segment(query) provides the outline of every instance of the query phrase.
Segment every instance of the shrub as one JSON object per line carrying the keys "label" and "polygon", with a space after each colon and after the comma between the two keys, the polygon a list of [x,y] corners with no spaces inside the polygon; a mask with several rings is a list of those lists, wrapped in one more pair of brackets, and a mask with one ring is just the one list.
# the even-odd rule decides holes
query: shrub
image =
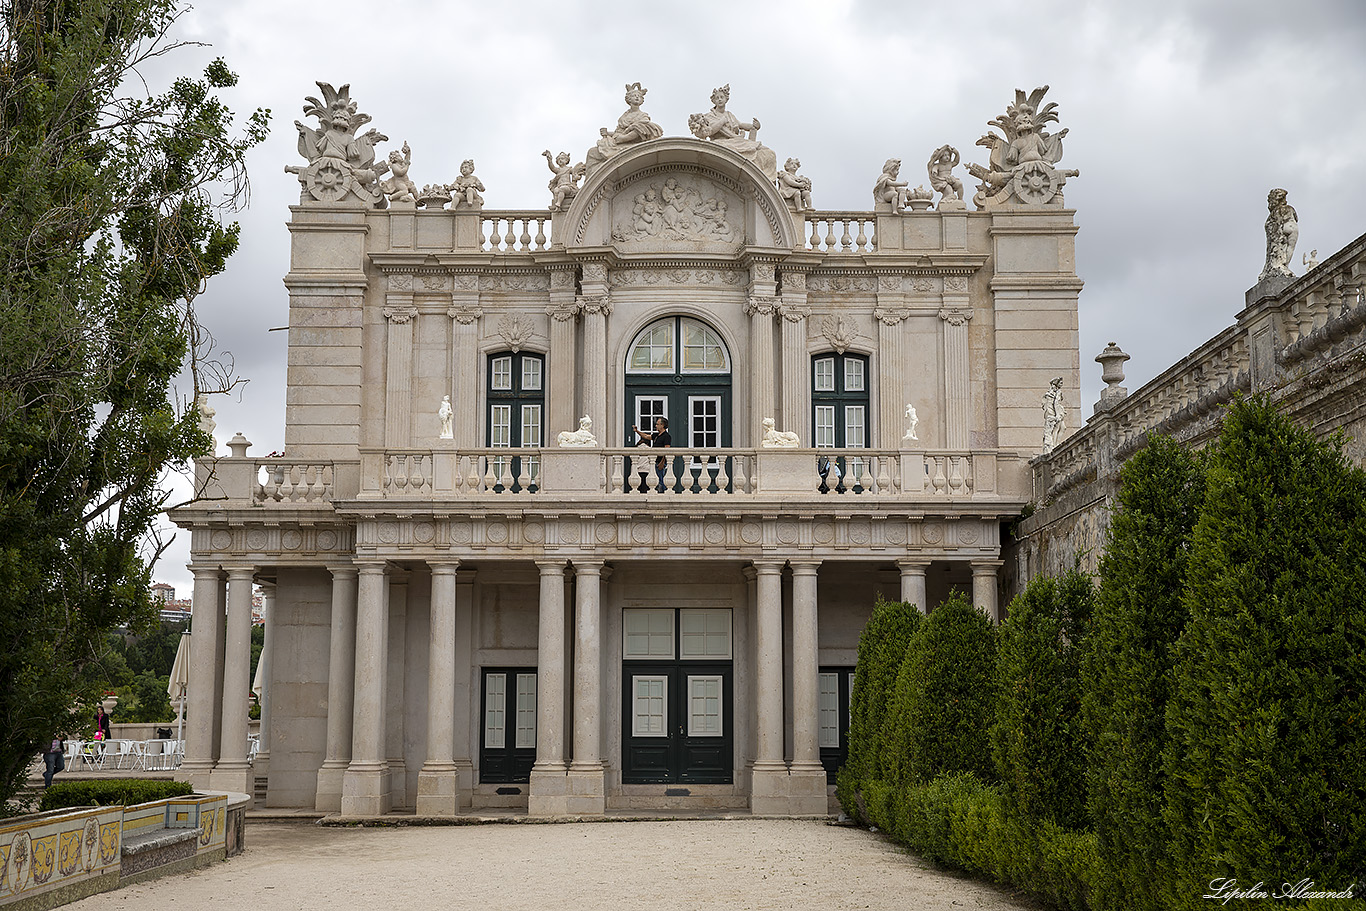
{"label": "shrub", "polygon": [[1091,577],[1075,568],[1057,580],[1044,577],[1033,580],[1013,602],[1001,631],[997,665],[998,706],[995,723],[991,727],[992,752],[1007,814],[1023,825],[1050,821],[1076,829],[1088,824],[1085,783],[1087,742],[1081,723],[1081,658],[1091,620],[1095,595]]}
{"label": "shrub", "polygon": [[1101,580],[1083,665],[1083,716],[1091,748],[1088,765],[1089,807],[1096,836],[1100,871],[1093,900],[1097,908],[1159,911],[1164,904],[1157,886],[1167,877],[1167,830],[1162,816],[1163,788],[1162,754],[1166,740],[1165,711],[1170,692],[1175,644],[1190,617],[1182,599],[1191,538],[1204,497],[1205,460],[1164,437],[1153,437],[1122,466],[1118,499],[1100,569]]}
{"label": "shrub", "polygon": [[880,749],[879,742],[888,700],[908,642],[922,621],[922,616],[916,606],[903,602],[886,601],[879,595],[860,639],[854,685],[851,693],[847,759],[837,775],[837,793],[845,813],[865,823],[872,821],[864,818],[858,807],[858,795],[874,775],[874,763]]}
{"label": "shrub", "polygon": [[44,812],[69,807],[131,805],[192,794],[194,790],[188,782],[154,779],[103,779],[99,780],[76,780],[54,783],[44,792],[39,809]]}
{"label": "shrub", "polygon": [[908,644],[892,705],[884,725],[879,771],[890,783],[902,785],[926,783],[943,773],[972,772],[985,782],[995,779],[987,733],[994,717],[996,632],[990,620],[961,593],[954,591],[943,605],[935,609]]}
{"label": "shrub", "polygon": [[1168,907],[1197,907],[1212,877],[1234,877],[1241,883],[1314,881],[1324,888],[1339,889],[1366,881],[1366,605],[1366,474],[1347,465],[1337,444],[1323,444],[1260,401],[1237,401],[1226,414],[1219,447],[1210,464],[1204,508],[1194,533],[1184,602],[1191,615],[1178,643],[1174,687],[1166,713],[1165,790],[1174,864]]}

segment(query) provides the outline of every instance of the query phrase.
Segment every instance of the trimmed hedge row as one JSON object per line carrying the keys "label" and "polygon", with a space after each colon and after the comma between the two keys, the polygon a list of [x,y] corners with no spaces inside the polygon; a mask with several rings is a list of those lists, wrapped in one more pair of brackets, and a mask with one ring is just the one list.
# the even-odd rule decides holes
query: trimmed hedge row
{"label": "trimmed hedge row", "polygon": [[185,796],[194,792],[189,782],[154,779],[114,779],[110,780],[80,780],[57,782],[45,790],[39,808],[43,812],[71,807],[133,805],[174,797]]}

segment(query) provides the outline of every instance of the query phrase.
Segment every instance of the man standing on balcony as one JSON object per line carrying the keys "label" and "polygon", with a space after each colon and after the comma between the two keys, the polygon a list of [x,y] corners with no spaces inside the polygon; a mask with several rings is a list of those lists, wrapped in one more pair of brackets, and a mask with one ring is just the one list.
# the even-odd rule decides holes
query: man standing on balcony
{"label": "man standing on balcony", "polygon": [[[655,421],[655,429],[653,433],[642,431],[633,423],[632,430],[641,438],[649,442],[651,448],[671,448],[671,436],[668,430],[668,419],[663,417],[657,417]],[[659,491],[664,491],[663,480],[666,464],[665,456],[659,456],[656,461],[656,472],[659,479]]]}

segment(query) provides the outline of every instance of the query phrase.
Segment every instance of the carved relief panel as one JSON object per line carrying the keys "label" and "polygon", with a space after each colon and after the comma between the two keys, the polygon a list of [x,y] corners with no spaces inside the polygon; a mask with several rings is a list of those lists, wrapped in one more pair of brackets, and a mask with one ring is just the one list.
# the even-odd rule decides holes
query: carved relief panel
{"label": "carved relief panel", "polygon": [[653,250],[661,249],[730,252],[745,242],[744,201],[731,190],[706,177],[694,174],[666,172],[645,177],[632,182],[617,193],[611,204],[612,236],[615,243],[626,249]]}

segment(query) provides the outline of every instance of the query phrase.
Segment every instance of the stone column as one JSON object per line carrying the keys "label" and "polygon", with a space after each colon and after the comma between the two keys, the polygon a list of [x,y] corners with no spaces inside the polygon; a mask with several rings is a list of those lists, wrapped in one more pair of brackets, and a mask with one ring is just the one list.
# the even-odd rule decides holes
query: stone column
{"label": "stone column", "polygon": [[801,272],[784,271],[782,275],[781,316],[781,359],[782,391],[780,428],[796,433],[804,446],[815,445],[812,435],[810,398],[811,386],[811,370],[807,347],[807,340],[810,311],[806,293],[806,275]]}
{"label": "stone column", "polygon": [[477,692],[472,692],[473,650],[474,583],[477,573],[473,570],[461,569],[456,572],[456,602],[455,625],[456,652],[455,665],[454,760],[457,772],[459,807],[464,810],[472,805],[474,774],[472,759],[474,747],[471,738],[471,716],[478,713],[479,699]]}
{"label": "stone column", "polygon": [[756,681],[758,714],[756,759],[753,766],[751,790],[751,811],[755,814],[788,814],[790,806],[788,772],[784,757],[783,670],[783,627],[780,562],[754,562],[757,582],[756,626],[757,630]]}
{"label": "stone column", "polygon": [[[481,442],[478,436],[478,414],[477,396],[472,397],[472,390],[476,389],[480,372],[478,343],[479,321],[483,314],[478,298],[477,274],[457,274],[451,307],[447,311],[452,321],[452,377],[449,389],[454,410],[452,432],[453,440],[457,449],[479,447]],[[468,284],[473,288],[463,289]]]}
{"label": "stone column", "polygon": [[385,444],[387,448],[406,448],[411,442],[412,359],[413,333],[417,311],[413,303],[412,276],[389,275],[388,280],[390,290],[386,294],[383,313],[387,321]]}
{"label": "stone column", "polygon": [[431,564],[430,641],[427,704],[427,757],[419,774],[416,812],[420,816],[455,815],[459,808],[459,791],[456,771],[454,741],[456,662],[456,573],[458,561]]}
{"label": "stone column", "polygon": [[1004,562],[1000,560],[985,560],[971,562],[973,577],[973,603],[976,608],[982,611],[998,625],[1003,621],[997,590],[998,582],[998,569]]}
{"label": "stone column", "polygon": [[947,299],[939,313],[943,326],[946,431],[945,446],[949,450],[967,451],[970,445],[971,397],[968,327],[972,312],[965,299],[953,307]]}
{"label": "stone column", "polygon": [[344,775],[340,813],[350,816],[382,815],[390,809],[385,752],[385,719],[388,637],[388,581],[383,562],[358,564],[358,582],[352,759]]}
{"label": "stone column", "polygon": [[[750,317],[750,362],[748,366],[750,393],[749,433],[747,439],[736,439],[736,446],[758,446],[762,436],[762,422],[767,416],[776,418],[774,389],[777,378],[774,361],[773,317],[778,308],[777,298],[769,294],[750,294],[743,311]],[[803,445],[810,446],[810,438],[802,440]],[[767,275],[772,276],[771,264]]]}
{"label": "stone column", "polygon": [[928,614],[929,608],[927,603],[926,574],[929,564],[927,560],[906,559],[897,561],[901,572],[901,601],[916,605],[922,614]]}
{"label": "stone column", "polygon": [[[549,305],[545,311],[550,318],[549,351],[546,367],[546,407],[545,426],[548,433],[576,427],[578,416],[575,412],[575,390],[577,378],[576,357],[576,318],[580,308],[575,295],[575,268],[571,263],[561,268],[551,267],[550,278]],[[602,439],[602,428],[598,435]]]}
{"label": "stone column", "polygon": [[340,811],[343,777],[351,759],[354,688],[357,594],[357,570],[353,565],[328,567],[332,577],[327,727],[325,757],[317,778],[315,808],[320,811],[335,812]]}
{"label": "stone column", "polygon": [[537,561],[540,572],[540,602],[538,634],[538,666],[537,747],[536,760],[530,775],[529,814],[533,816],[562,815],[567,814],[567,770],[564,758],[564,677],[565,669],[564,612],[565,606],[564,583],[565,564],[561,561]]}
{"label": "stone column", "polygon": [[407,657],[407,609],[410,572],[392,567],[389,571],[388,604],[388,643],[386,698],[384,713],[385,719],[384,749],[388,768],[389,805],[391,809],[404,809],[408,807],[405,740],[407,717],[406,661]]}
{"label": "stone column", "polygon": [[254,795],[254,774],[248,762],[248,713],[250,697],[251,645],[253,579],[255,572],[252,567],[233,567],[228,570],[228,606],[225,633],[225,654],[223,676],[222,721],[219,759],[210,777],[210,784],[213,789]]}
{"label": "stone column", "polygon": [[[592,418],[595,428],[601,428],[597,436],[607,446],[615,437],[615,432],[609,432],[606,410],[608,369],[606,347],[606,322],[612,311],[612,303],[609,294],[607,265],[600,263],[588,263],[583,266],[581,293],[577,299],[577,306],[582,315],[583,335],[583,363],[577,366],[581,394],[580,411]],[[573,423],[563,428],[552,428],[552,433],[577,426],[577,414]]]}
{"label": "stone column", "polygon": [[602,562],[574,562],[576,602],[573,708],[573,758],[568,774],[568,812],[575,814],[601,814],[605,812],[605,765],[601,757],[600,738],[602,712],[601,659],[602,642],[601,591]]}
{"label": "stone column", "polygon": [[223,668],[218,660],[219,644],[222,640],[224,620],[221,605],[223,583],[219,567],[189,565],[194,577],[192,609],[190,652],[191,666],[187,696],[184,757],[177,777],[190,783],[198,789],[209,789],[210,773],[217,759],[214,747],[215,731],[219,727],[221,705],[215,696]]}
{"label": "stone column", "polygon": [[789,812],[794,815],[826,815],[828,808],[826,775],[819,752],[819,666],[817,576],[819,561],[790,562],[793,574],[793,666],[792,671],[793,689],[794,752],[789,777]]}
{"label": "stone column", "polygon": [[[261,583],[262,612],[264,616],[263,645],[258,664],[258,675],[262,682],[259,697],[260,707],[259,750],[253,764],[254,776],[258,778],[269,776],[270,749],[273,736],[271,728],[272,672],[272,659],[274,631],[277,627],[274,618],[276,603],[276,585],[272,582]],[[269,804],[268,785],[266,802]]]}

